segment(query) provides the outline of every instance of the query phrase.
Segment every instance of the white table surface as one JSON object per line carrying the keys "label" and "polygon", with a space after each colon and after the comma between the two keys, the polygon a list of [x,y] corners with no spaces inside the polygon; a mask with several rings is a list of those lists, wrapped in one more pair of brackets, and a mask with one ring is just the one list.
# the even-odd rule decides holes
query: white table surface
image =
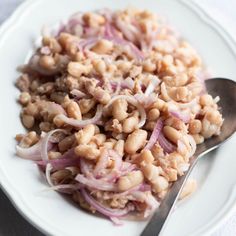
{"label": "white table surface", "polygon": [[[43,234],[41,233],[27,222],[15,209],[2,191],[0,189],[0,236],[43,236]],[[236,29],[235,25],[236,19],[236,15],[235,11],[236,7],[236,0],[194,0],[200,5],[204,7],[212,17],[213,17],[231,33],[236,41]],[[219,228],[216,232],[209,236],[236,236],[236,211],[235,214],[230,217],[223,226]],[[23,0],[0,0],[0,25],[12,12]]]}

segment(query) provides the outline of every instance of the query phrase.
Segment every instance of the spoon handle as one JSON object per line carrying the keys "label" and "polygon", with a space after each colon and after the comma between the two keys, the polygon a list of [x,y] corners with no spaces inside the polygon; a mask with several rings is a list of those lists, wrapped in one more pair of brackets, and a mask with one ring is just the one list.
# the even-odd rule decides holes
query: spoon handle
{"label": "spoon handle", "polygon": [[141,236],[155,236],[159,235],[167,219],[174,207],[175,203],[176,203],[180,193],[187,179],[196,163],[198,159],[197,157],[193,156],[191,159],[190,166],[187,172],[182,176],[174,183],[159,207],[155,213],[153,215],[151,219],[142,233]]}

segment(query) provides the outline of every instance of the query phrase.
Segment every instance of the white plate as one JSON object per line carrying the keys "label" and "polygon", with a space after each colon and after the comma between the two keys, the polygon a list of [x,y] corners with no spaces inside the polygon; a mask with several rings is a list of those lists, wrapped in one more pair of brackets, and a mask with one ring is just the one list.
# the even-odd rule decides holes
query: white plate
{"label": "white plate", "polygon": [[[127,222],[121,227],[115,227],[107,220],[84,212],[55,192],[39,192],[47,186],[33,162],[22,160],[14,155],[14,134],[24,132],[18,115],[20,110],[15,101],[19,93],[13,84],[17,77],[16,67],[24,62],[27,54],[32,48],[33,43],[39,35],[42,24],[53,24],[75,12],[79,10],[91,10],[106,7],[117,9],[132,5],[142,8],[146,8],[166,16],[173,25],[177,27],[184,37],[188,39],[200,53],[206,63],[211,69],[214,76],[228,77],[234,79],[236,72],[236,45],[226,32],[211,19],[196,5],[189,1],[157,0],[135,0],[118,1],[104,0],[97,1],[89,0],[84,1],[80,0],[29,0],[22,4],[8,21],[0,28],[0,70],[1,82],[0,103],[1,111],[0,122],[1,126],[0,171],[0,181],[3,188],[18,210],[33,224],[45,233],[53,235],[89,235],[103,236],[107,235],[120,236],[130,236],[139,235],[146,223]],[[235,184],[236,180],[236,160],[234,155],[236,136],[216,152],[201,160],[193,175],[198,179],[199,187],[196,193],[187,201],[182,202],[173,214],[164,232],[164,236],[182,235],[186,236],[200,235],[209,235],[226,217],[233,209],[236,198]]]}

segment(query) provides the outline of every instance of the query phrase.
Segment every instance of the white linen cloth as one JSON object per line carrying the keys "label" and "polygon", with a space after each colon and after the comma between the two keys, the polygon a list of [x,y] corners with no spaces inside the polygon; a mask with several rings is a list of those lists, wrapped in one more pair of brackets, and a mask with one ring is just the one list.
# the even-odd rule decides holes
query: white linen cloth
{"label": "white linen cloth", "polygon": [[[1,208],[0,217],[0,236],[8,236],[27,235],[42,236],[43,234],[38,231],[25,220],[19,214],[15,209],[2,191],[0,189],[0,210]],[[236,6],[236,0],[192,0],[194,1],[205,9],[208,13],[211,16],[217,21],[236,39],[236,26],[235,28],[236,16],[235,12]],[[236,211],[217,231],[209,236],[236,236]],[[23,0],[0,0],[0,25],[12,12]]]}

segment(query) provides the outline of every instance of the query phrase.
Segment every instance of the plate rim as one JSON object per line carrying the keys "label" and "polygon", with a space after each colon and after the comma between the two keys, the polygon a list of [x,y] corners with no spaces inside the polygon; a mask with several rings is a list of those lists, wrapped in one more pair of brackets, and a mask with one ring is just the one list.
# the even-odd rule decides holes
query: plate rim
{"label": "plate rim", "polygon": [[[65,233],[60,231],[59,228],[56,228],[52,225],[49,222],[45,221],[29,208],[25,202],[21,198],[19,193],[15,190],[14,186],[9,183],[7,177],[1,170],[0,173],[0,186],[3,191],[14,207],[25,219],[37,229],[41,232],[47,235],[65,235]],[[179,0],[179,3],[185,6],[195,14],[206,24],[214,30],[223,40],[230,49],[236,58],[236,41],[228,30],[226,29],[218,22],[209,15],[208,15],[206,10],[195,1],[191,0]],[[224,216],[222,218],[218,217],[218,214],[208,223],[200,228],[194,235],[208,235],[216,231],[219,227],[223,225],[236,209],[236,204],[233,204],[236,199],[236,184],[233,189],[229,198],[227,206],[223,208],[221,212]],[[1,24],[0,29],[0,35],[5,35],[20,21],[20,17],[31,7],[36,4],[41,0],[26,0],[21,3],[5,21]],[[4,40],[4,36],[0,38],[0,45]],[[0,165],[0,171],[2,167]],[[214,226],[212,225],[214,221]]]}

